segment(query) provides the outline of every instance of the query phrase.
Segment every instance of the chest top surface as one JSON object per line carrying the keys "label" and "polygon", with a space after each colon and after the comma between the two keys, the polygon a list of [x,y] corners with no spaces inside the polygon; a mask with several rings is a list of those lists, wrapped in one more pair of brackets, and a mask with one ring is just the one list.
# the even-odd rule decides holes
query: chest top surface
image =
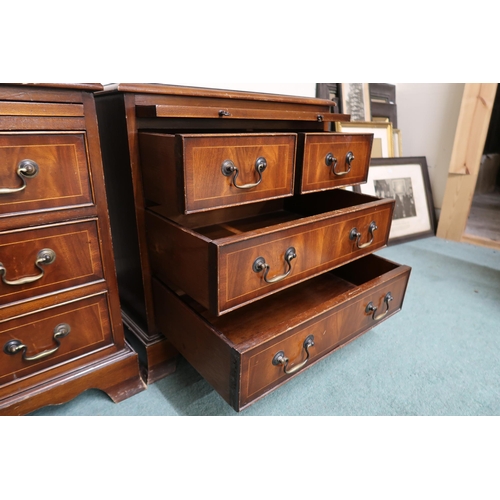
{"label": "chest top surface", "polygon": [[262,93],[157,84],[120,83],[105,86],[102,92],[96,92],[96,96],[118,94],[127,95],[134,100],[136,115],[140,118],[214,118],[228,120],[275,120],[319,122],[349,121],[349,115],[332,113],[333,101],[311,97],[294,96]]}

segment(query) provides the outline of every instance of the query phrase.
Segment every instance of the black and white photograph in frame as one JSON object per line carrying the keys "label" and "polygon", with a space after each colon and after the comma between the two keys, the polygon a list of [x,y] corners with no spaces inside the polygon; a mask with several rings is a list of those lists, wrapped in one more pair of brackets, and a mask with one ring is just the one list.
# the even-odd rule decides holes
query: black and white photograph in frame
{"label": "black and white photograph in frame", "polygon": [[358,189],[361,193],[375,196],[379,198],[391,198],[395,200],[395,204],[389,239],[390,243],[400,242],[435,235],[435,216],[427,164],[425,157],[401,157],[399,158],[380,158],[371,160],[366,184],[360,185]]}
{"label": "black and white photograph in frame", "polygon": [[369,83],[340,83],[341,112],[345,114],[349,114],[351,121],[371,121],[371,113],[369,87]]}

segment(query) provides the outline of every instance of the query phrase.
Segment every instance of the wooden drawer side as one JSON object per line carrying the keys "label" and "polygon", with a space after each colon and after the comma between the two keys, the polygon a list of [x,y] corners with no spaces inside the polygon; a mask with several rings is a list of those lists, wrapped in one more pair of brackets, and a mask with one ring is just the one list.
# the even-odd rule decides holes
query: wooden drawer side
{"label": "wooden drawer side", "polygon": [[160,330],[165,336],[184,357],[231,406],[237,405],[237,383],[239,379],[239,357],[219,332],[201,317],[196,314],[171,291],[164,285],[154,278],[152,282],[156,321]]}
{"label": "wooden drawer side", "polygon": [[202,304],[209,304],[211,288],[210,284],[213,280],[214,266],[214,257],[210,251],[212,246],[208,240],[199,237],[193,232],[157,215],[150,211],[146,211],[146,233],[148,240],[148,253],[153,276],[157,276],[166,283],[175,288],[180,288]]}
{"label": "wooden drawer side", "polygon": [[141,172],[146,203],[151,203],[163,206],[167,214],[183,213],[185,208],[183,197],[183,177],[182,168],[178,168],[179,159],[178,142],[174,135],[147,133],[139,133],[139,142],[141,165]]}

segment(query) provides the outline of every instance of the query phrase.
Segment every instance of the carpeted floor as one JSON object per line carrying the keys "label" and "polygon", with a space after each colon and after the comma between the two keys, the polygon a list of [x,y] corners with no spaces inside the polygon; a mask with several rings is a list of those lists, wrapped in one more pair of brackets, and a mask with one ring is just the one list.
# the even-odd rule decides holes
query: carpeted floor
{"label": "carpeted floor", "polygon": [[118,404],[113,403],[104,393],[96,390],[87,391],[67,404],[40,409],[31,415],[88,416],[92,415],[165,416],[203,415],[224,416],[420,416],[475,416],[500,415],[500,252],[486,248],[447,241],[433,237],[389,247],[379,252],[381,256],[412,267],[412,273],[402,311],[344,348],[333,354],[239,414],[233,411],[198,373],[181,358],[176,373],[149,386],[147,390]]}

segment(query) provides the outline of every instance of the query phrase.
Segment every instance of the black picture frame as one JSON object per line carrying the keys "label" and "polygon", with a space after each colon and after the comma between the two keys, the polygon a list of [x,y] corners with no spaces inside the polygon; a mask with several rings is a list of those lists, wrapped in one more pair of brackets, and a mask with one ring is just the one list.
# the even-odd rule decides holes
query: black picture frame
{"label": "black picture frame", "polygon": [[372,120],[376,121],[377,119],[383,118],[392,123],[394,128],[397,129],[398,127],[397,112],[397,104],[380,103],[371,101],[371,112]]}
{"label": "black picture frame", "polygon": [[370,94],[370,98],[372,102],[379,102],[391,104],[396,104],[396,87],[394,84],[380,83],[370,83],[369,86]]}
{"label": "black picture frame", "polygon": [[385,118],[393,124],[393,128],[397,129],[398,127],[396,96],[396,87],[394,84],[380,83],[369,83],[369,89],[371,105],[371,112],[372,120],[376,120],[378,118]]}
{"label": "black picture frame", "polygon": [[339,100],[339,83],[316,83],[316,97],[323,99],[327,99],[333,101],[333,108],[332,112],[336,113],[340,113]]}
{"label": "black picture frame", "polygon": [[371,158],[367,182],[354,188],[356,192],[373,195],[379,198],[394,198],[396,202],[388,244],[395,244],[436,235],[436,219],[426,157],[401,157],[397,158]]}

